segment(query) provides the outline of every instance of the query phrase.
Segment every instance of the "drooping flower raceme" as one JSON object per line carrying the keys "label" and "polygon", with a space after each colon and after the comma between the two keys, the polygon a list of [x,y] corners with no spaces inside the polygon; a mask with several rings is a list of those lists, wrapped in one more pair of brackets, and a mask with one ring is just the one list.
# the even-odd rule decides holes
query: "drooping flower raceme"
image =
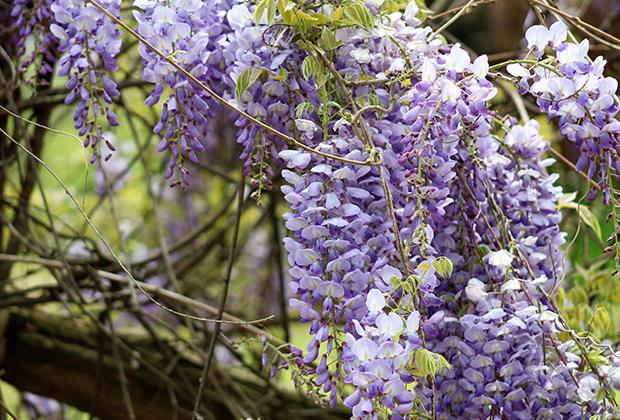
{"label": "drooping flower raceme", "polygon": [[[15,50],[6,52],[20,58],[18,70],[24,74],[32,65],[38,78],[34,84],[46,83],[45,77],[53,72],[53,66],[56,61],[54,51],[58,42],[55,36],[49,30],[50,24],[53,18],[51,8],[53,0],[42,0],[31,2],[27,0],[16,0],[5,21],[0,18],[7,27],[13,27],[14,31],[8,35],[11,39],[7,46]],[[34,42],[31,52],[27,53],[26,42],[31,36]]]}
{"label": "drooping flower raceme", "polygon": [[[609,204],[611,199],[609,170],[613,168],[617,173],[620,169],[620,123],[614,118],[619,108],[614,98],[618,85],[616,80],[603,74],[606,61],[601,55],[592,61],[588,56],[589,43],[586,38],[578,44],[566,41],[567,31],[563,23],[557,21],[549,29],[540,25],[532,26],[526,33],[526,40],[535,57],[542,60],[530,70],[519,64],[512,64],[508,69],[510,73],[520,78],[521,92],[529,92],[535,96],[540,109],[552,119],[557,119],[561,134],[575,143],[580,153],[576,166],[580,170],[584,170],[590,178],[599,182],[602,188],[604,204]],[[543,59],[546,47],[555,53],[551,57]],[[594,199],[598,191],[592,189],[589,199]]]}
{"label": "drooping flower raceme", "polygon": [[[139,9],[134,15],[138,23],[138,32],[160,51],[168,56],[186,69],[190,70],[192,75],[220,93],[223,74],[219,65],[222,61],[222,51],[217,45],[228,29],[223,21],[229,1],[212,1],[192,0],[177,2],[171,2],[160,0],[137,0],[133,3]],[[190,175],[184,164],[185,159],[198,163],[198,154],[204,150],[204,139],[209,133],[209,119],[214,116],[212,109],[213,102],[209,95],[182,75],[167,61],[140,44],[139,51],[144,63],[143,75],[145,80],[155,85],[145,104],[151,107],[162,100],[162,109],[159,122],[153,130],[163,138],[157,148],[159,152],[169,150],[170,158],[165,177],[170,178],[177,169],[180,174],[180,182],[189,185]],[[170,94],[164,93],[167,87],[171,89]]]}
{"label": "drooping flower raceme", "polygon": [[[50,27],[51,32],[59,41],[58,50],[63,53],[58,62],[58,75],[69,77],[66,86],[69,90],[65,103],[77,103],[74,115],[74,126],[84,138],[84,147],[92,146],[93,151],[91,162],[95,161],[99,155],[100,143],[105,143],[107,150],[105,159],[109,158],[115,146],[103,136],[102,119],[105,118],[111,127],[119,124],[117,116],[111,107],[112,100],[120,94],[115,81],[110,77],[110,73],[118,69],[116,57],[121,47],[120,32],[110,18],[106,16],[94,6],[86,2],[74,0],[54,0],[51,9],[53,13],[53,22]],[[100,3],[110,12],[118,17],[120,11],[120,0],[107,0]]]}
{"label": "drooping flower raceme", "polygon": [[[505,416],[512,418],[540,418],[551,416],[577,419],[603,410],[593,398],[583,398],[583,383],[591,377],[577,372],[580,359],[572,342],[560,343],[557,337],[557,315],[549,306],[546,297],[558,288],[558,278],[562,273],[562,245],[565,239],[558,226],[560,215],[555,204],[561,190],[552,184],[558,176],[549,176],[544,171],[550,162],[539,155],[550,146],[539,135],[537,122],[531,121],[526,126],[513,126],[505,137],[505,143],[511,147],[519,158],[519,168],[514,160],[495,151],[480,162],[484,170],[487,193],[472,209],[454,206],[450,224],[466,226],[477,245],[499,250],[490,252],[481,259],[475,253],[463,254],[451,279],[441,284],[443,320],[427,342],[432,350],[443,354],[453,367],[437,378],[436,407],[442,418],[482,417]],[[504,223],[497,223],[493,213],[505,216]],[[450,247],[443,252],[456,252],[455,244],[446,243]],[[459,222],[456,213],[461,214],[464,220]]]}

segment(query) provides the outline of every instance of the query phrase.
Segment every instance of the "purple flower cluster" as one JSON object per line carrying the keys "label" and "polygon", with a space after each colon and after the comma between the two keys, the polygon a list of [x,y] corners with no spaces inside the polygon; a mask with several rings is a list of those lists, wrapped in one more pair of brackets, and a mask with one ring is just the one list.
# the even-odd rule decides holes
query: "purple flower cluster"
{"label": "purple flower cluster", "polygon": [[[576,167],[581,170],[585,170],[590,178],[598,180],[602,188],[604,204],[609,204],[611,199],[609,170],[612,168],[620,174],[620,123],[614,118],[620,107],[614,99],[618,84],[615,79],[602,75],[606,62],[600,55],[592,61],[588,56],[589,43],[586,38],[578,44],[566,41],[567,31],[563,23],[557,21],[549,29],[540,25],[530,27],[526,33],[527,43],[537,60],[542,60],[531,70],[519,64],[511,64],[507,70],[513,75],[520,78],[520,89],[522,93],[528,92],[535,96],[540,109],[552,119],[557,119],[561,134],[575,143],[580,153]],[[552,57],[543,59],[548,46],[553,53]],[[597,192],[593,189],[588,197],[592,200],[596,197]]]}
{"label": "purple flower cluster", "polygon": [[[233,32],[228,38],[233,80],[245,68],[266,68],[270,75],[266,81],[258,81],[242,95],[240,106],[254,116],[320,150],[349,159],[364,160],[378,152],[384,164],[379,167],[358,166],[302,151],[285,150],[275,154],[284,145],[241,119],[239,141],[245,148],[242,156],[247,170],[254,169],[258,151],[287,166],[281,173],[288,185],[281,187],[291,211],[284,215],[291,237],[285,239],[295,299],[290,300],[313,337],[300,364],[318,363],[315,380],[334,404],[339,396],[337,383],[351,384],[353,388],[341,396],[356,418],[384,416],[407,417],[423,406],[445,418],[505,416],[524,419],[549,415],[571,418],[601,410],[597,402],[583,397],[582,381],[591,383],[593,377],[579,372],[578,357],[569,343],[559,343],[554,322],[557,317],[545,297],[554,294],[562,271],[560,215],[555,206],[560,192],[544,169],[551,163],[540,156],[549,146],[540,136],[536,122],[520,126],[491,112],[487,105],[497,92],[487,77],[488,65],[484,56],[473,61],[459,45],[447,45],[437,39],[429,39],[431,28],[415,28],[415,7],[392,15],[368,33],[356,27],[337,30],[336,38],[348,41],[332,52],[335,69],[346,80],[383,79],[386,83],[348,85],[352,98],[373,98],[381,110],[360,111],[364,127],[347,117],[323,119],[325,103],[339,100],[334,96],[322,97],[314,80],[300,77],[307,53],[290,43],[291,34],[278,33],[278,44],[264,42],[271,28],[251,24],[252,12],[240,4],[227,13]],[[445,356],[454,368],[439,374],[434,383],[416,375],[416,354],[425,348]],[[438,272],[438,258],[448,257],[455,269],[451,276]],[[509,129],[502,140],[494,133],[497,120]],[[363,105],[344,104],[356,110]]]}
{"label": "purple flower cluster", "polygon": [[[222,92],[223,75],[220,65],[222,61],[222,50],[219,45],[228,29],[224,21],[229,2],[225,0],[212,1],[192,0],[171,3],[163,0],[136,0],[133,4],[141,10],[133,13],[138,23],[138,32],[159,50],[185,68],[191,70],[191,74],[217,91]],[[190,175],[184,163],[186,158],[195,163],[199,162],[197,153],[205,150],[203,142],[209,131],[209,119],[214,116],[212,109],[213,103],[209,95],[190,82],[169,63],[143,45],[139,45],[139,51],[144,63],[143,75],[145,80],[155,85],[145,104],[151,107],[162,101],[162,108],[159,121],[153,130],[163,138],[157,148],[159,152],[169,150],[170,158],[165,177],[169,180],[177,168],[180,174],[180,181],[172,183],[189,185]],[[170,88],[169,94],[165,89]]]}
{"label": "purple flower cluster", "polygon": [[[71,104],[77,101],[74,117],[74,126],[84,138],[84,147],[90,146],[93,150],[90,162],[95,162],[101,155],[100,143],[105,143],[107,149],[106,160],[110,157],[115,146],[104,136],[101,120],[104,116],[110,126],[117,126],[119,122],[111,106],[113,98],[121,95],[116,84],[107,74],[118,69],[116,57],[121,47],[120,32],[111,20],[91,4],[75,0],[54,0],[51,9],[53,13],[53,22],[50,27],[51,32],[59,41],[58,50],[63,53],[58,62],[58,75],[69,77],[66,86],[69,91],[64,103]],[[102,6],[118,17],[120,11],[120,0],[107,0],[101,2]]]}
{"label": "purple flower cluster", "polygon": [[[310,332],[314,337],[308,346],[304,362],[311,363],[319,357],[321,343],[326,345],[317,370],[317,382],[335,403],[337,384],[339,380],[354,384],[357,390],[344,402],[358,414],[374,412],[373,401],[405,413],[410,410],[413,397],[405,388],[405,381],[412,382],[407,367],[420,343],[417,333],[419,315],[411,305],[404,310],[393,310],[386,304],[405,305],[392,299],[393,279],[403,280],[403,273],[392,265],[396,253],[384,196],[376,169],[335,163],[301,152],[281,152],[294,172],[287,170],[282,172],[289,185],[281,187],[292,212],[285,214],[286,225],[294,237],[284,239],[291,266],[291,287],[299,298],[291,300],[291,305],[300,311],[301,322],[311,323]],[[322,148],[351,157],[362,157],[361,145],[350,137],[348,142],[338,135]],[[332,352],[336,352],[337,366],[328,367],[326,361]],[[346,135],[343,128],[340,135]]]}
{"label": "purple flower cluster", "polygon": [[[45,77],[53,72],[53,66],[56,60],[55,53],[57,39],[48,29],[53,18],[51,8],[53,0],[40,0],[32,2],[25,0],[16,0],[10,13],[10,23],[15,29],[8,44],[14,51],[7,52],[21,59],[17,70],[24,74],[30,66],[34,66],[40,83],[45,84]],[[26,42],[31,36],[34,41],[32,51],[27,54]]]}
{"label": "purple flower cluster", "polygon": [[[264,73],[274,73],[280,71],[282,75],[276,78],[270,77],[264,84],[259,81],[251,86],[236,99],[232,94],[228,97],[250,115],[266,123],[282,132],[291,133],[297,130],[308,132],[310,137],[317,127],[314,123],[304,125],[304,120],[295,125],[296,104],[305,99],[309,105],[320,107],[321,99],[317,91],[306,80],[296,77],[294,71],[299,71],[299,65],[304,57],[301,51],[290,44],[293,33],[279,33],[268,27],[264,20],[254,25],[252,14],[245,4],[236,4],[228,11],[226,18],[232,32],[223,45],[224,57],[228,71],[228,83],[230,91],[234,92],[237,80],[244,71],[263,69]],[[263,131],[243,118],[238,118],[236,124],[238,128],[237,141],[243,148],[240,158],[244,164],[244,174],[252,178],[253,182],[261,188],[270,185],[274,174],[274,163],[283,164],[277,153],[286,146],[283,139]],[[298,97],[292,104],[289,99],[291,94]],[[270,47],[276,41],[278,48]],[[303,160],[310,156],[304,155]]]}
{"label": "purple flower cluster", "polygon": [[[584,418],[597,412],[601,407],[591,398],[583,399],[582,382],[591,380],[579,371],[580,356],[573,352],[571,342],[559,343],[555,323],[558,315],[551,310],[545,296],[553,294],[562,271],[562,245],[565,238],[558,225],[561,217],[555,205],[562,189],[552,186],[557,177],[547,175],[544,168],[552,162],[541,159],[541,155],[550,145],[540,137],[537,123],[533,121],[523,126],[513,126],[504,138],[505,145],[513,150],[519,161],[500,149],[490,150],[479,163],[479,176],[470,171],[467,182],[480,183],[485,194],[470,205],[461,204],[450,209],[449,224],[443,229],[450,231],[464,226],[474,246],[466,253],[459,244],[444,242],[441,252],[456,255],[454,275],[438,288],[444,303],[441,308],[443,320],[427,342],[430,349],[444,355],[453,367],[439,376],[436,383],[436,410],[445,418],[506,416],[510,418]],[[481,258],[475,251],[481,247],[495,249]],[[502,215],[498,220],[493,214]]]}

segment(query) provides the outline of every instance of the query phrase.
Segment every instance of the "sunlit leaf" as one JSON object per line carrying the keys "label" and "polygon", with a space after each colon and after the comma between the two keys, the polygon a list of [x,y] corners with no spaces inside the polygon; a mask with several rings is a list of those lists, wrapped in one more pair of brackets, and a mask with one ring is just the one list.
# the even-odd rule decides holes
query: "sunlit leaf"
{"label": "sunlit leaf", "polygon": [[360,26],[369,31],[374,25],[374,17],[365,5],[358,2],[347,4],[344,9],[344,15],[349,19],[355,24]]}
{"label": "sunlit leaf", "polygon": [[251,87],[256,81],[266,70],[262,68],[246,68],[241,72],[237,78],[236,83],[235,94],[238,102],[240,101],[241,95]]}
{"label": "sunlit leaf", "polygon": [[444,278],[448,278],[451,276],[453,269],[453,265],[450,259],[446,257],[442,256],[433,261],[433,266],[439,275]]}
{"label": "sunlit leaf", "polygon": [[415,364],[417,372],[421,376],[433,376],[445,369],[451,369],[450,365],[444,357],[423,348],[421,348],[415,351]]}

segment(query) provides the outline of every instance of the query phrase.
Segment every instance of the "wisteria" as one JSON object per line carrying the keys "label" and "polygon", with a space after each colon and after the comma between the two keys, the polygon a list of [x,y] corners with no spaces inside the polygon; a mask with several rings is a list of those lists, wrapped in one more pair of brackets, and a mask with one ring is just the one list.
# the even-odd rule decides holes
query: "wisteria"
{"label": "wisteria", "polygon": [[[610,169],[617,171],[620,167],[618,136],[620,132],[620,126],[615,118],[619,108],[615,98],[618,82],[614,78],[604,76],[605,59],[599,56],[592,60],[588,57],[589,41],[585,39],[579,43],[567,42],[567,27],[561,22],[556,22],[549,29],[540,25],[531,26],[526,33],[527,46],[538,60],[527,68],[520,64],[515,63],[508,66],[508,71],[513,75],[520,78],[520,88],[522,93],[529,92],[536,96],[540,109],[552,119],[557,118],[561,134],[575,143],[580,153],[576,166],[580,170],[585,170],[589,177],[598,181],[602,188],[604,203],[609,204],[611,200],[611,192]],[[597,189],[592,189],[589,199],[593,200],[597,194]],[[548,46],[553,52],[553,56],[545,56],[545,51]]]}
{"label": "wisteria", "polygon": [[[527,56],[490,66],[488,56],[472,57],[462,44],[450,43],[422,23],[419,2],[352,1],[302,5],[286,0],[263,0],[251,4],[238,0],[137,0],[132,3],[143,79],[150,85],[145,104],[158,112],[153,132],[161,138],[156,150],[169,153],[164,178],[179,177],[171,185],[190,185],[190,166],[197,163],[218,118],[237,109],[229,116],[245,174],[250,178],[259,204],[263,190],[282,193],[287,209],[282,218],[288,233],[283,243],[288,263],[290,306],[308,329],[310,342],[303,351],[288,344],[276,348],[279,359],[270,372],[292,368],[295,383],[311,387],[320,400],[349,408],[353,418],[470,418],[559,419],[612,418],[616,411],[615,393],[620,383],[620,361],[583,335],[570,330],[554,299],[567,271],[559,201],[563,192],[550,172],[549,144],[537,119],[521,122],[492,106],[499,93],[495,70],[505,69],[519,93],[533,95],[539,108],[580,151],[576,165],[595,185],[588,195],[592,201],[600,189],[605,205],[613,202],[615,176],[620,172],[617,80],[604,75],[605,59],[590,60],[588,40],[572,41],[564,22],[526,29]],[[11,15],[25,22],[19,35],[29,36],[41,22],[47,22],[62,54],[55,65],[70,91],[64,102],[75,105],[75,128],[93,150],[93,163],[100,155],[100,142],[113,152],[114,146],[104,135],[103,116],[111,127],[119,124],[111,103],[121,94],[113,78],[121,45],[121,29],[94,5],[76,0],[44,0],[31,11],[25,2],[16,2]],[[53,41],[44,30],[37,34],[44,59],[38,74],[51,72]],[[121,0],[105,0],[100,6],[121,19]],[[217,99],[179,72],[173,62],[218,94]],[[17,55],[25,54],[22,40]]]}
{"label": "wisteria", "polygon": [[[90,161],[94,163],[101,154],[100,144],[105,142],[106,154],[102,156],[108,160],[115,146],[103,135],[103,117],[109,126],[115,126],[119,124],[118,118],[111,106],[113,99],[120,94],[116,83],[109,75],[119,69],[115,58],[121,47],[120,31],[111,20],[91,4],[70,0],[54,1],[51,7],[53,22],[50,26],[50,31],[59,41],[58,50],[63,53],[58,62],[58,75],[68,77],[66,87],[70,90],[64,102],[70,104],[77,103],[74,115],[74,126],[84,138],[84,147],[90,146],[93,150]],[[118,16],[120,12],[120,0],[103,1],[103,4],[110,12]]]}
{"label": "wisteria", "polygon": [[[390,84],[391,73],[411,72],[419,77],[409,88],[392,84],[392,94],[382,87],[374,90],[382,115],[365,116],[365,126],[345,117],[325,124],[320,116],[329,100],[304,85],[298,78],[288,83],[304,112],[288,115],[306,143],[346,158],[363,158],[380,148],[383,162],[379,169],[358,167],[322,159],[305,152],[280,152],[289,167],[282,173],[289,185],[282,188],[292,212],[284,216],[294,237],[285,241],[291,267],[292,288],[299,297],[291,302],[314,335],[302,363],[319,362],[316,382],[335,404],[335,381],[354,384],[354,391],[342,398],[355,417],[377,416],[408,417],[419,404],[443,418],[505,416],[534,419],[548,415],[572,418],[608,411],[592,400],[592,378],[600,374],[581,375],[571,343],[559,343],[554,325],[557,315],[544,301],[555,292],[562,268],[560,216],[555,207],[559,191],[544,171],[551,161],[540,158],[549,145],[540,137],[536,123],[511,127],[485,105],[498,91],[486,78],[489,65],[484,56],[472,61],[460,45],[446,45],[438,39],[427,41],[431,29],[409,27],[415,20],[415,8],[410,6],[403,15],[393,14],[389,23],[369,32],[359,29],[340,30],[335,36],[348,42],[336,50],[333,69],[351,81],[365,74]],[[413,387],[415,367],[425,347],[445,357],[452,367],[437,376],[437,382]],[[267,109],[272,89],[268,83],[256,83],[246,109]],[[443,255],[455,265],[454,275],[442,282],[436,271]],[[366,86],[351,89],[353,99],[372,94]],[[508,131],[502,142],[492,131],[497,122]],[[253,139],[263,142],[257,134],[244,138],[248,151]],[[405,261],[399,254],[398,240],[406,246]],[[286,75],[299,74],[287,60]],[[493,250],[480,260],[480,246]],[[282,49],[289,59],[294,54],[286,44]],[[291,129],[290,125],[276,122],[278,128]],[[265,65],[263,58],[247,65]],[[254,113],[272,120],[272,113]],[[336,351],[335,364],[326,363]],[[398,227],[398,235],[392,230],[394,221]],[[382,179],[378,170],[390,175]],[[270,50],[271,58],[281,52]],[[319,73],[310,82],[318,83]],[[356,111],[356,104],[346,104]]]}
{"label": "wisteria", "polygon": [[[561,218],[555,204],[561,190],[553,186],[556,176],[547,176],[544,168],[551,162],[540,159],[540,154],[550,145],[539,136],[537,123],[531,121],[526,126],[513,126],[504,138],[519,157],[520,170],[507,170],[516,165],[515,161],[494,151],[481,162],[485,178],[478,181],[486,191],[484,199],[477,202],[474,208],[466,209],[459,205],[453,211],[462,212],[463,222],[453,221],[454,228],[464,222],[478,246],[486,243],[489,248],[505,247],[501,250],[490,252],[480,260],[476,254],[462,255],[451,280],[441,284],[444,318],[430,347],[448,358],[453,368],[438,378],[438,406],[445,418],[457,418],[464,415],[485,417],[503,415],[513,418],[543,418],[547,416],[559,416],[563,418],[582,418],[584,408],[578,402],[583,401],[586,411],[593,413],[600,408],[581,392],[587,377],[577,373],[579,357],[570,352],[571,344],[567,342],[560,345],[554,323],[558,315],[547,306],[545,297],[558,287],[557,281],[562,272],[562,252],[563,236],[557,224]],[[493,208],[506,218],[502,221],[478,219],[476,207],[492,218]],[[453,246],[443,252],[456,252]]]}
{"label": "wisteria", "polygon": [[[53,66],[56,60],[54,51],[57,46],[57,40],[49,30],[49,26],[52,21],[52,13],[51,9],[52,1],[48,0],[36,1],[32,6],[28,0],[17,0],[14,4],[8,16],[2,22],[15,28],[12,37],[11,47],[16,51],[8,51],[21,59],[18,70],[25,73],[30,66],[34,66],[38,77],[37,83],[47,84],[46,76],[53,72]],[[32,34],[34,41],[34,45],[29,53],[27,51],[26,42]]]}
{"label": "wisteria", "polygon": [[[188,1],[178,2],[137,0],[134,4],[139,9],[134,15],[138,23],[138,33],[154,45],[160,51],[191,71],[192,75],[222,93],[224,74],[218,64],[222,62],[222,39],[229,30],[224,21],[228,2],[224,1],[205,2],[199,1]],[[166,179],[171,178],[177,169],[181,179],[173,184],[183,183],[186,187],[190,181],[190,174],[184,162],[186,158],[195,163],[199,162],[197,153],[204,151],[204,138],[209,134],[210,120],[216,115],[211,111],[212,103],[209,96],[176,71],[167,61],[151,51],[144,45],[139,45],[139,51],[144,63],[143,75],[145,80],[156,85],[144,103],[150,107],[162,101],[162,109],[158,123],[153,130],[162,137],[157,149],[160,153],[169,150],[170,158],[165,175]],[[164,93],[167,87],[171,89],[169,93]]]}

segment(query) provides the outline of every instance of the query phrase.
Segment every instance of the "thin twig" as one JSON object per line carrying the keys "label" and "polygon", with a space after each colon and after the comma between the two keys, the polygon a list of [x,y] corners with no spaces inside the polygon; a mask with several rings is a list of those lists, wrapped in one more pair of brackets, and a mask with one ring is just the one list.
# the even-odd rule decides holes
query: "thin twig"
{"label": "thin twig", "polygon": [[[226,272],[224,280],[224,288],[222,292],[218,310],[217,319],[222,320],[228,296],[232,273],[232,269],[234,263],[240,227],[241,216],[243,211],[244,193],[244,176],[242,171],[238,188],[238,197],[236,217],[234,227],[232,240],[230,245],[229,254]],[[210,367],[213,359],[215,347],[221,328],[221,323],[216,322],[207,353],[207,359],[204,365],[194,406],[193,413],[193,418],[201,418],[198,414],[199,407]]]}
{"label": "thin twig", "polygon": [[447,21],[443,25],[437,29],[430,35],[428,39],[433,39],[439,34],[450,26],[460,18],[464,14],[468,11],[470,7],[476,3],[476,0],[469,0],[468,3],[461,7],[459,11]]}

